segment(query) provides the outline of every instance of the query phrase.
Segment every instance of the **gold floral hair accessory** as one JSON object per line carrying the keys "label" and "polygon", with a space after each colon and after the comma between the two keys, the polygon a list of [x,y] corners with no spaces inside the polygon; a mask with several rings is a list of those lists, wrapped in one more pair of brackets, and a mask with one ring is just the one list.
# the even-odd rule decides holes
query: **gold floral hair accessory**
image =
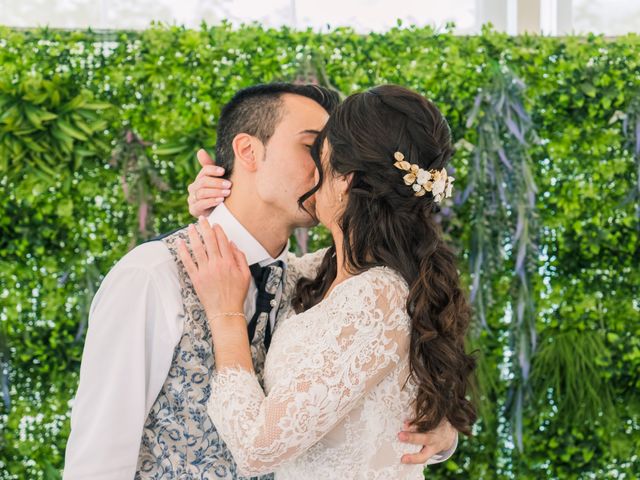
{"label": "gold floral hair accessory", "polygon": [[395,161],[394,166],[399,169],[408,172],[403,178],[406,185],[412,187],[415,196],[419,197],[425,195],[427,191],[432,193],[435,202],[439,203],[442,199],[451,197],[452,185],[455,178],[448,175],[445,169],[437,170],[433,169],[427,170],[422,169],[416,164],[412,164],[404,160],[404,155],[397,150],[394,154]]}

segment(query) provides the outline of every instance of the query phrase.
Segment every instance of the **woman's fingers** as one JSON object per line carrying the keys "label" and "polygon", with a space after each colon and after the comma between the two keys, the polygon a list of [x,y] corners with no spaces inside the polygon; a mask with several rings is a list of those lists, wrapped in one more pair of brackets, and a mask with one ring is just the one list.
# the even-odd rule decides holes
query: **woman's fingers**
{"label": "woman's fingers", "polygon": [[423,447],[418,453],[412,454],[406,454],[401,457],[401,462],[404,464],[418,464],[423,465],[432,455],[429,454],[427,447]]}
{"label": "woman's fingers", "polygon": [[240,251],[234,242],[230,242],[235,262],[238,267],[242,273],[246,276],[250,275],[250,271],[246,257],[245,252]]}
{"label": "woman's fingers", "polygon": [[224,176],[225,168],[213,165],[206,165],[202,167],[197,175],[196,179],[199,179],[203,177],[210,177],[215,178]]}
{"label": "woman's fingers", "polygon": [[208,258],[211,260],[215,260],[220,257],[220,252],[217,244],[217,240],[212,228],[208,221],[202,215],[199,219],[199,225],[202,235],[206,249]]}
{"label": "woman's fingers", "polygon": [[198,201],[193,201],[189,197],[189,210],[190,214],[197,218],[201,216],[208,216],[211,212],[211,210],[222,203],[224,199],[222,198],[215,198]]}
{"label": "woman's fingers", "polygon": [[192,183],[188,187],[188,193],[197,195],[198,199],[202,198],[202,192],[206,192],[212,190],[220,191],[221,192],[229,190],[232,185],[232,181],[208,175],[199,177]]}
{"label": "woman's fingers", "polygon": [[218,225],[214,225],[213,229],[215,233],[217,240],[217,244],[220,251],[220,255],[225,259],[229,260],[234,261],[234,259],[228,239],[222,228]]}
{"label": "woman's fingers", "polygon": [[230,195],[231,191],[232,182],[223,178],[219,178],[225,173],[222,167],[215,166],[209,156],[203,149],[198,152],[198,157],[202,167],[195,181],[188,186],[188,198],[189,212],[196,217],[209,214],[211,210],[224,201],[224,199]]}
{"label": "woman's fingers", "polygon": [[177,243],[178,253],[179,257],[192,281],[194,277],[197,273],[197,267],[193,261],[189,252],[186,245],[182,239],[179,239]]}
{"label": "woman's fingers", "polygon": [[208,259],[205,249],[199,236],[195,226],[192,223],[188,228],[188,235],[190,240],[191,248],[194,254],[198,269],[201,268],[207,263]]}
{"label": "woman's fingers", "polygon": [[196,190],[193,194],[196,201],[213,198],[223,198],[227,197],[230,193],[230,189],[210,188],[201,188],[203,189]]}
{"label": "woman's fingers", "polygon": [[196,155],[198,160],[198,161],[202,167],[204,167],[208,165],[215,165],[215,163],[209,154],[205,150],[201,148],[202,149],[199,149]]}

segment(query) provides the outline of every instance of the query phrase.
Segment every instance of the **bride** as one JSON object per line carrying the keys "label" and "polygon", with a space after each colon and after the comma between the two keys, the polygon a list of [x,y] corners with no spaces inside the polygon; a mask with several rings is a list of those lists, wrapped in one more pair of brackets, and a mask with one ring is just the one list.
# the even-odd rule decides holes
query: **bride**
{"label": "bride", "polygon": [[332,115],[313,146],[312,155],[317,167],[315,187],[299,200],[301,204],[315,194],[317,218],[332,232],[333,244],[329,249],[299,259],[288,267],[287,280],[296,279],[294,300],[273,334],[264,369],[264,390],[254,372],[243,307],[251,276],[245,257],[216,224],[212,227],[201,217],[199,224],[201,239],[193,229],[190,234],[191,253],[183,242],[179,247],[180,257],[205,308],[211,330],[217,368],[212,381],[208,412],[244,476],[275,472],[276,479],[422,478],[422,465],[398,464],[397,459],[405,447],[396,437],[397,425],[407,419],[421,431],[433,430],[445,418],[459,431],[468,435],[477,415],[466,396],[475,361],[463,348],[471,311],[461,288],[453,251],[444,243],[433,215],[438,203],[450,195],[453,180],[444,170],[452,155],[450,128],[437,107],[421,95],[399,86],[387,85],[349,96]]}

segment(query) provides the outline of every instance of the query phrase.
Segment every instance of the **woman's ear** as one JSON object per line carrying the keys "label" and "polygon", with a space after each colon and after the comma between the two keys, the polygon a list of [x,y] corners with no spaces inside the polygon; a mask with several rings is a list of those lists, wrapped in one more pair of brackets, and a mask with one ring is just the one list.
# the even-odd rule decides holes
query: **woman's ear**
{"label": "woman's ear", "polygon": [[338,177],[338,193],[345,195],[347,195],[349,190],[350,190],[353,179],[353,171],[351,173]]}
{"label": "woman's ear", "polygon": [[264,153],[262,143],[256,138],[246,133],[242,133],[235,136],[232,142],[232,146],[235,157],[235,163],[241,166],[245,171],[254,172],[258,169],[258,160],[263,158]]}

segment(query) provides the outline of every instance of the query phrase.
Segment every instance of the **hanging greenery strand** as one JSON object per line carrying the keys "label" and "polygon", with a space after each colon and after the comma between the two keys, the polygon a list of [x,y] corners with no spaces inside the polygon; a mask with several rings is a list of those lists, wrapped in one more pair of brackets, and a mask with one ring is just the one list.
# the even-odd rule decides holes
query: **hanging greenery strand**
{"label": "hanging greenery strand", "polygon": [[509,387],[506,408],[512,412],[514,436],[519,450],[523,449],[522,420],[531,367],[531,359],[536,347],[536,313],[532,280],[536,272],[538,252],[535,237],[537,231],[535,205],[537,189],[532,174],[529,149],[537,140],[531,120],[524,107],[525,84],[503,65],[495,65],[489,83],[476,97],[473,108],[467,120],[467,128],[475,127],[477,142],[469,172],[469,179],[461,201],[472,201],[473,225],[470,259],[470,267],[473,278],[471,298],[483,328],[490,329],[484,312],[491,307],[491,279],[509,257],[514,264],[515,281],[511,291],[509,348],[517,361],[516,374]]}

